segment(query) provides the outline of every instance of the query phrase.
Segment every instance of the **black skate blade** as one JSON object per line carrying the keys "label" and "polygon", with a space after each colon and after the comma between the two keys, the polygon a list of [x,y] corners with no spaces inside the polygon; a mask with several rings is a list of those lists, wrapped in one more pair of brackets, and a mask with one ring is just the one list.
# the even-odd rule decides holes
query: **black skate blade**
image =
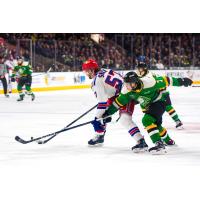
{"label": "black skate blade", "polygon": [[166,149],[164,149],[157,151],[158,150],[153,150],[149,152],[153,155],[164,155],[168,152],[167,151]]}
{"label": "black skate blade", "polygon": [[184,130],[184,127],[182,126],[178,126],[180,127],[176,127],[176,130]]}
{"label": "black skate blade", "polygon": [[93,148],[103,147],[105,145],[102,143],[97,143],[99,144],[92,145],[88,144],[88,147]]}
{"label": "black skate blade", "polygon": [[132,152],[137,154],[144,153],[148,152],[148,147],[140,149],[132,149]]}

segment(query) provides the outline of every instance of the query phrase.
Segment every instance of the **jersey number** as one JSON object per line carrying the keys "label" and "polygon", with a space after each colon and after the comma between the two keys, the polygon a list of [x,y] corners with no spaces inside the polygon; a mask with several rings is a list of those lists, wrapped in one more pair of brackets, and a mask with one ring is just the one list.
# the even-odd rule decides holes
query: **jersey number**
{"label": "jersey number", "polygon": [[111,69],[110,72],[109,71],[107,78],[106,76],[105,83],[106,83],[111,86],[119,90],[120,92],[122,85],[122,81],[121,80],[117,78],[113,78],[114,74],[114,73]]}

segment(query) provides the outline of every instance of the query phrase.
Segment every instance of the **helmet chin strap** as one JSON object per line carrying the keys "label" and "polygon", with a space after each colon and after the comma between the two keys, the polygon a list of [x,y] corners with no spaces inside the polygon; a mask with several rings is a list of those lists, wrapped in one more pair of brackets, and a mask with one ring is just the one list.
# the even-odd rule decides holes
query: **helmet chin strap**
{"label": "helmet chin strap", "polygon": [[141,71],[138,70],[140,75],[140,77],[144,77],[148,72],[148,69],[144,69]]}
{"label": "helmet chin strap", "polygon": [[148,69],[144,69],[144,73],[143,76],[144,76],[148,73]]}
{"label": "helmet chin strap", "polygon": [[142,88],[143,90],[143,83],[141,82],[137,82],[137,84],[135,88],[132,88],[133,91],[138,93],[141,92]]}

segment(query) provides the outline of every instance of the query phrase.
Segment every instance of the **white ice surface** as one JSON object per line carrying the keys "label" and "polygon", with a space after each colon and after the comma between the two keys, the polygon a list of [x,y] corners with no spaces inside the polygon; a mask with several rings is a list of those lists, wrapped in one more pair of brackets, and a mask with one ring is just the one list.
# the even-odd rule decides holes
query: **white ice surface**
{"label": "white ice surface", "polygon": [[[184,130],[175,130],[175,124],[167,114],[164,115],[163,124],[167,129],[172,138],[174,138],[179,147],[169,149],[166,155],[153,156],[147,153],[141,154],[133,154],[130,149],[135,143],[128,133],[117,123],[113,123],[108,126],[104,146],[100,148],[92,148],[87,146],[87,142],[93,135],[93,130],[91,125],[89,125],[62,133],[54,138],[52,141],[44,145],[39,145],[35,143],[25,144],[18,143],[13,139],[17,135],[25,139],[30,139],[31,136],[35,137],[44,135],[61,129],[97,103],[90,89],[40,93],[36,93],[36,99],[33,103],[28,96],[24,102],[16,102],[17,95],[12,94],[10,98],[6,99],[3,95],[0,95],[0,200],[38,200],[42,199],[67,200],[92,199],[96,200],[109,199],[119,199],[123,200],[134,199],[142,200],[149,199],[183,199],[200,200],[200,194],[200,88],[170,88],[171,97],[174,106],[184,124]],[[141,123],[142,113],[137,105],[134,115],[134,119],[138,124],[145,136],[145,138],[151,147],[152,144]],[[93,119],[94,112],[92,112],[76,123],[76,124],[88,121]]]}

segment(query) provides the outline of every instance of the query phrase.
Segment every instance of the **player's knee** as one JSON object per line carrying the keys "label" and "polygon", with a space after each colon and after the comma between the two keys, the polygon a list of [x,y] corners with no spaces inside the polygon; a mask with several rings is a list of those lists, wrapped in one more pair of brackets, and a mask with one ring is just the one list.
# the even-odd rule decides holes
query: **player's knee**
{"label": "player's knee", "polygon": [[168,105],[167,104],[166,109],[167,112],[173,109],[174,108],[170,105]]}
{"label": "player's knee", "polygon": [[150,115],[149,114],[145,114],[143,118],[142,119],[143,126],[146,126],[144,127],[151,125],[153,123],[155,123],[156,119]]}
{"label": "player's knee", "polygon": [[132,116],[127,113],[121,113],[121,115],[119,121],[122,126],[127,127],[131,125],[132,127],[133,125]]}
{"label": "player's knee", "polygon": [[19,85],[17,88],[18,91],[21,91],[22,89],[21,85],[20,87]]}
{"label": "player's knee", "polygon": [[132,119],[132,116],[127,113],[121,113],[120,118],[120,120],[123,124],[124,121]]}
{"label": "player's knee", "polygon": [[27,91],[30,91],[31,89],[29,85],[26,85],[25,88]]}
{"label": "player's knee", "polygon": [[162,125],[162,118],[159,118],[157,121],[157,125],[160,126]]}

